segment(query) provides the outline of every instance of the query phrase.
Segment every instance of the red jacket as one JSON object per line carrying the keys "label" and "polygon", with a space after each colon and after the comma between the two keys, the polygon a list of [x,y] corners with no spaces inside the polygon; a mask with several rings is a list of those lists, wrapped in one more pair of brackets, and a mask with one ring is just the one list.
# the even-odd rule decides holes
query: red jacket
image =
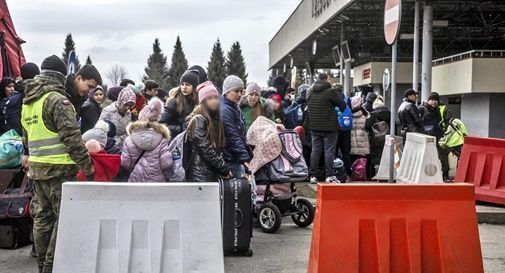
{"label": "red jacket", "polygon": [[[121,156],[118,154],[108,154],[104,151],[98,153],[90,154],[91,159],[93,162],[93,167],[95,172],[94,181],[101,182],[112,182],[116,177],[118,175],[121,163]],[[86,176],[80,170],[77,175],[78,181],[87,181]]]}

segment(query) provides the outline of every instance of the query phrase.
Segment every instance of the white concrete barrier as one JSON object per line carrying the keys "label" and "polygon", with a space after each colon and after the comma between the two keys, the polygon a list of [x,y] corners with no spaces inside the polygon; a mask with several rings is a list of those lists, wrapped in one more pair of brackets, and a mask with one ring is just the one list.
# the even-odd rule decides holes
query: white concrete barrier
{"label": "white concrete barrier", "polygon": [[[389,178],[390,155],[390,146],[387,144],[390,144],[390,141],[385,141],[388,142],[384,146],[378,171],[377,170],[376,176],[371,179],[373,180],[388,180]],[[401,137],[395,136],[394,139],[395,139],[395,143],[398,148],[398,157],[401,158],[401,154],[403,150],[403,138]],[[395,168],[395,179],[398,173],[398,169]],[[386,135],[386,140],[390,139],[390,135]]]}
{"label": "white concrete barrier", "polygon": [[443,181],[441,166],[436,145],[436,138],[431,136],[415,133],[407,133],[406,141],[401,160],[397,180],[398,182],[417,183],[442,183]]}
{"label": "white concrete barrier", "polygon": [[169,273],[224,272],[220,212],[219,187],[218,183],[103,183],[69,182],[63,184],[62,200],[53,273],[83,272],[112,273]]}

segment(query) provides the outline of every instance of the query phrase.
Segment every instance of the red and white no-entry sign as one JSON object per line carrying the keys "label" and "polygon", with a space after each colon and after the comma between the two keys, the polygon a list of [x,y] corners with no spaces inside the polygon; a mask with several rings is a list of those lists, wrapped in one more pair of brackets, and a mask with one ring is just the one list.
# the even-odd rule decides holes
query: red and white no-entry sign
{"label": "red and white no-entry sign", "polygon": [[391,45],[394,43],[397,38],[399,32],[401,20],[401,11],[402,9],[401,4],[401,0],[385,0],[384,27],[384,31],[386,42]]}

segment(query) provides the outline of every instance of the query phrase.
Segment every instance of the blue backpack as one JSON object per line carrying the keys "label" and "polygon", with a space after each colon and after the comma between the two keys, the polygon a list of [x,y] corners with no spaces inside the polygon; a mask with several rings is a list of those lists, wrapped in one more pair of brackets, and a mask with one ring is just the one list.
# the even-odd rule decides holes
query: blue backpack
{"label": "blue backpack", "polygon": [[286,129],[294,129],[295,127],[303,125],[304,112],[303,105],[301,104],[293,103],[292,105],[288,107],[284,110],[285,118],[285,125]]}
{"label": "blue backpack", "polygon": [[348,96],[344,96],[344,99],[346,103],[346,107],[344,111],[341,111],[337,106],[335,109],[337,115],[339,126],[339,130],[344,131],[348,131],[352,130],[353,126],[353,115],[350,105]]}

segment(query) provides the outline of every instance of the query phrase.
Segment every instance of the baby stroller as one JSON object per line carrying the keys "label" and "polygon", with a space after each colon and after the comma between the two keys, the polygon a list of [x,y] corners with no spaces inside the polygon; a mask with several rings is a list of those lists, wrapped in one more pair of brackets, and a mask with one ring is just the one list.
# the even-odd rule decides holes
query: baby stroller
{"label": "baby stroller", "polygon": [[254,216],[258,219],[259,224],[262,230],[267,233],[274,233],[280,228],[282,221],[282,217],[291,216],[294,223],[300,227],[306,227],[312,224],[315,213],[314,208],[309,200],[302,198],[298,198],[294,185],[298,182],[302,182],[307,181],[308,173],[308,167],[303,157],[302,146],[299,136],[294,130],[284,130],[278,134],[282,144],[282,152],[278,157],[261,168],[253,176],[253,191],[255,202]]}

